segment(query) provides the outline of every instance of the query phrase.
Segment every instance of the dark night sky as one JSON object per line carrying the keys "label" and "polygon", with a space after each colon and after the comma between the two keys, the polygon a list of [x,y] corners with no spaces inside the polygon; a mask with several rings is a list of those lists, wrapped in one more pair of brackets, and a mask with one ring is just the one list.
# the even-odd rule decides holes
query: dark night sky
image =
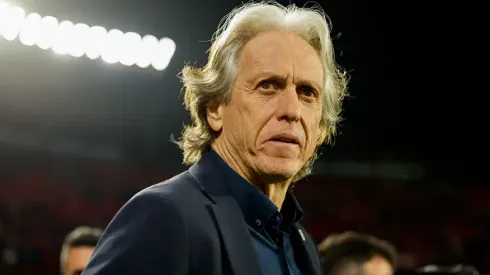
{"label": "dark night sky", "polygon": [[[188,120],[179,94],[181,87],[176,75],[186,62],[204,64],[210,39],[220,19],[241,1],[195,0],[169,1],[145,0],[86,0],[82,1],[25,0],[15,1],[27,11],[83,23],[162,37],[168,36],[177,43],[177,51],[168,68],[163,72],[105,64],[99,61],[61,57],[39,49],[26,47],[17,42],[0,41],[0,127],[22,131],[49,138],[59,136],[110,146],[123,150],[128,159],[142,164],[169,167],[175,166],[180,158],[178,149],[168,141],[170,134],[179,135],[183,122]],[[320,2],[332,21],[338,62],[350,72],[351,79],[350,92],[352,96],[345,103],[345,120],[334,148],[325,150],[323,158],[333,160],[374,160],[378,159],[411,160],[421,162],[436,174],[479,172],[482,140],[477,122],[481,119],[480,110],[463,101],[471,99],[461,96],[468,89],[462,73],[450,66],[458,67],[445,54],[448,50],[441,41],[450,40],[457,26],[449,25],[417,3],[404,4],[391,1],[372,1],[333,0]],[[306,1],[294,1],[301,6]]]}

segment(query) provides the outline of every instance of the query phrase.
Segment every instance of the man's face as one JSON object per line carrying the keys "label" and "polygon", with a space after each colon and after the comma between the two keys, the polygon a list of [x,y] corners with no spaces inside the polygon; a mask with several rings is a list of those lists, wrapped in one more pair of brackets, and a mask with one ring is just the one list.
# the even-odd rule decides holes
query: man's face
{"label": "man's face", "polygon": [[80,247],[76,247],[69,250],[67,258],[65,271],[65,275],[76,275],[81,274],[81,271],[83,271],[88,263],[92,254],[94,250],[94,247],[84,246]]}
{"label": "man's face", "polygon": [[394,271],[392,267],[388,261],[384,258],[379,256],[372,257],[369,261],[364,264],[363,268],[366,275],[393,275]]}
{"label": "man's face", "polygon": [[231,102],[218,108],[219,118],[208,117],[208,121],[215,131],[222,131],[218,139],[225,144],[227,150],[242,169],[260,176],[272,176],[281,179],[289,179],[295,176],[313,154],[317,146],[321,134],[320,123],[322,112],[323,68],[318,53],[304,40],[295,34],[286,32],[266,32],[257,36],[246,44],[240,57],[238,77],[232,89]]}

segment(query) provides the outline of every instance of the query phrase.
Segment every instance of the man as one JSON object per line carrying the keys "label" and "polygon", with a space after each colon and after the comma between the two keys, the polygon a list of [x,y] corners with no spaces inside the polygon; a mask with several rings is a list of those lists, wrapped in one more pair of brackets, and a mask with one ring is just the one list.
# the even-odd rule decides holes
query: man
{"label": "man", "polygon": [[342,234],[329,236],[319,245],[319,250],[323,265],[324,275],[393,275],[396,267],[396,251],[394,247],[388,243],[371,236],[351,232],[347,232]]}
{"label": "man", "polygon": [[62,275],[80,275],[89,261],[92,254],[102,233],[101,229],[84,226],[76,228],[67,235],[62,246],[60,258],[60,269]]}
{"label": "man", "polygon": [[107,228],[84,275],[133,274],[208,274],[212,275],[231,274],[239,275],[272,274],[320,274],[321,267],[315,244],[298,222],[302,216],[302,210],[292,194],[288,190],[291,184],[309,174],[319,144],[332,141],[346,88],[346,77],[336,66],[328,25],[323,14],[313,10],[262,3],[245,5],[230,13],[218,30],[210,51],[208,64],[201,68],[185,67],[182,74],[185,90],[185,103],[194,123],[184,129],[182,138],[178,143],[183,150],[184,162],[193,165],[189,170],[171,179],[143,190],[128,201],[116,215]]}

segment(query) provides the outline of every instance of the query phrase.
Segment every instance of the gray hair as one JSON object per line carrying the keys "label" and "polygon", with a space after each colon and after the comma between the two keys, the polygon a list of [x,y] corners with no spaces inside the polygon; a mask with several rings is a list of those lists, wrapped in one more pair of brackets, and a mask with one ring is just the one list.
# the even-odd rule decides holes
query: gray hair
{"label": "gray hair", "polygon": [[[199,161],[202,155],[209,147],[218,134],[212,130],[207,121],[207,106],[228,103],[231,98],[231,89],[237,77],[240,54],[245,45],[258,34],[268,31],[284,31],[293,32],[301,37],[314,48],[322,61],[324,73],[323,109],[320,127],[322,131],[317,145],[326,144],[331,144],[336,133],[336,127],[341,118],[342,102],[347,93],[347,79],[346,74],[336,63],[334,56],[334,49],[331,40],[329,22],[324,12],[319,8],[299,8],[294,5],[284,6],[275,2],[246,3],[230,12],[220,23],[217,31],[213,36],[213,42],[209,52],[208,64],[201,68],[187,66],[183,68],[181,76],[184,86],[184,99],[185,107],[190,113],[193,124],[185,126],[181,138],[177,143],[183,151],[183,162],[190,165]],[[312,166],[317,157],[316,151],[292,180],[297,181],[311,173]]]}
{"label": "gray hair", "polygon": [[72,248],[81,247],[95,247],[103,232],[103,230],[98,228],[94,228],[86,226],[81,226],[76,228],[67,235],[64,240],[62,246],[60,256],[60,268],[61,274],[64,274],[66,267],[66,263],[69,253]]}

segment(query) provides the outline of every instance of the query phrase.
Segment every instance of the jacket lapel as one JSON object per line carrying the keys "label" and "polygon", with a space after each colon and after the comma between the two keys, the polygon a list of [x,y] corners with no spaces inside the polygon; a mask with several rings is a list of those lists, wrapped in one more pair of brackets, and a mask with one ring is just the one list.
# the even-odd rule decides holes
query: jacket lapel
{"label": "jacket lapel", "polygon": [[247,224],[246,223],[239,207],[232,195],[227,184],[220,173],[218,165],[212,156],[205,154],[200,162],[190,168],[190,172],[197,181],[205,196],[207,196],[211,202],[208,206],[212,214],[223,244],[228,256],[232,270],[234,275],[258,275],[262,273],[251,239]]}
{"label": "jacket lapel", "polygon": [[298,266],[304,275],[322,275],[322,270],[316,245],[310,236],[306,232],[306,231],[301,225],[297,224],[295,228],[291,234],[291,240],[294,251],[296,262]]}
{"label": "jacket lapel", "polygon": [[222,197],[217,200],[217,204],[211,205],[216,222],[219,229],[222,240],[227,252],[232,269],[235,275],[240,275],[261,274],[261,271],[254,248],[253,248],[247,226],[242,216],[239,208],[236,202],[230,197]]}

